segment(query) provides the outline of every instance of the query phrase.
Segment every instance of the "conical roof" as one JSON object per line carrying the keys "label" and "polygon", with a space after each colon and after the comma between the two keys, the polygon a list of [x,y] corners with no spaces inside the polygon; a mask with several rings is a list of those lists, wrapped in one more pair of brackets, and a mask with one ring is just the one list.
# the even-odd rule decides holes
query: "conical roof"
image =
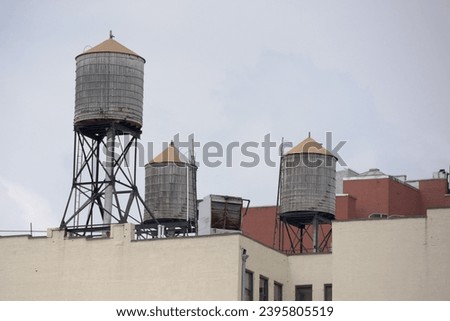
{"label": "conical roof", "polygon": [[77,56],[78,57],[82,55],[94,53],[100,53],[104,52],[119,53],[127,54],[139,57],[145,60],[145,59],[133,51],[124,46],[112,38],[110,36],[110,38],[95,46]]}
{"label": "conical roof", "polygon": [[327,155],[335,157],[332,153],[325,148],[319,143],[312,138],[308,137],[301,142],[286,153],[287,155],[292,154],[318,154]]}
{"label": "conical roof", "polygon": [[188,162],[185,156],[179,152],[179,150],[175,147],[173,142],[171,142],[169,146],[161,153],[154,158],[150,163],[152,164],[157,163],[188,163]]}

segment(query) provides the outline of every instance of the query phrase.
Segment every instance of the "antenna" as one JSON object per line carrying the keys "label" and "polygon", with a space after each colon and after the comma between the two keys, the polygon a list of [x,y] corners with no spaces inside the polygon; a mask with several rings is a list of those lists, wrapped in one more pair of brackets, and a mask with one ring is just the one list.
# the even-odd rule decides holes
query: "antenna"
{"label": "antenna", "polygon": [[190,138],[190,142],[188,150],[188,156],[190,164],[195,165],[195,161],[194,146],[194,139],[193,134],[188,138]]}
{"label": "antenna", "polygon": [[109,33],[109,38],[112,39],[116,37],[114,36],[112,30],[111,29]]}

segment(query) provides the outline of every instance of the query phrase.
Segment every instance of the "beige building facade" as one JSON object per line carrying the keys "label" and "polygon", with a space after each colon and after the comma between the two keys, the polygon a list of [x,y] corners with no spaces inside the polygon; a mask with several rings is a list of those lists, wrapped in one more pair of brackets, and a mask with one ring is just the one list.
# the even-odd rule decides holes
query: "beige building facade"
{"label": "beige building facade", "polygon": [[[327,289],[331,291],[333,300],[450,300],[450,209],[429,210],[426,217],[385,220],[366,220],[333,222],[333,252],[328,254],[285,255],[239,234],[228,234],[147,240],[135,240],[133,224],[113,225],[111,236],[105,239],[64,238],[64,231],[49,230],[47,237],[12,236],[0,238],[0,300],[240,300],[242,295],[251,294],[255,301],[266,295],[268,300],[276,299],[281,290],[283,300],[296,300],[300,288],[311,289],[311,299],[319,301],[324,300]],[[249,257],[243,262],[243,251]]]}

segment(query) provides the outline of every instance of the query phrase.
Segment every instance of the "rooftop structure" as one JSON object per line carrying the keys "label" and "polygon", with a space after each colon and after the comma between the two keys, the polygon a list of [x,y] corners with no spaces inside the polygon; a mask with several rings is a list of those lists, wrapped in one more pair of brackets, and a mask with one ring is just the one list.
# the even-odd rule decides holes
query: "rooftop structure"
{"label": "rooftop structure", "polygon": [[164,229],[164,235],[185,235],[196,232],[197,220],[196,166],[194,159],[189,160],[181,154],[172,142],[164,151],[148,163],[145,167],[145,200],[148,210],[145,211],[144,218],[145,224],[150,225],[160,226],[159,229]]}
{"label": "rooftop structure", "polygon": [[315,140],[309,136],[281,157],[280,166],[279,187],[277,201],[277,218],[274,229],[274,246],[281,250],[286,250],[285,245],[288,241],[290,253],[309,251],[305,246],[305,239],[311,240],[313,244],[313,252],[319,252],[326,251],[329,247],[328,241],[331,236],[331,230],[329,226],[325,228],[321,225],[329,225],[335,216],[335,197],[336,157]]}

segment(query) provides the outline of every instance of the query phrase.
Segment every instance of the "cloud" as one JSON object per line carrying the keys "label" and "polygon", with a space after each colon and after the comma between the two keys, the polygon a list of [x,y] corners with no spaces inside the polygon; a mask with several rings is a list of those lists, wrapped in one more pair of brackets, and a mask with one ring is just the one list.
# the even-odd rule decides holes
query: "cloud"
{"label": "cloud", "polygon": [[33,229],[45,230],[47,228],[55,224],[52,219],[50,202],[36,192],[25,187],[15,182],[0,178],[0,199],[2,202],[3,213],[4,219],[3,223],[8,225],[8,229],[12,228],[19,229],[28,229],[30,223],[33,223]]}

